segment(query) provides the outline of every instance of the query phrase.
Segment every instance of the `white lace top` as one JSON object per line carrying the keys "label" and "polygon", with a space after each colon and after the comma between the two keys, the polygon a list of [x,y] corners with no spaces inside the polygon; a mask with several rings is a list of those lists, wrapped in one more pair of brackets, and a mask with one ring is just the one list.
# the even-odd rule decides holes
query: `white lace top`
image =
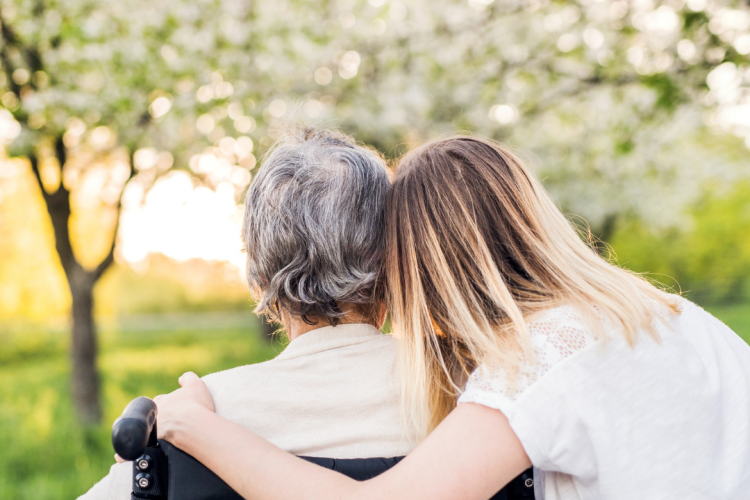
{"label": "white lace top", "polygon": [[596,339],[584,324],[581,317],[573,307],[563,306],[544,313],[542,317],[527,325],[528,333],[534,353],[534,363],[522,365],[515,380],[508,376],[498,363],[487,363],[474,373],[468,383],[461,401],[467,401],[470,397],[474,398],[473,402],[481,403],[477,398],[490,397],[494,402],[501,395],[512,402],[553,367],[568,357],[594,343]]}
{"label": "white lace top", "polygon": [[615,332],[598,342],[577,311],[569,305],[552,309],[527,326],[536,361],[522,366],[514,383],[498,363],[486,362],[472,375],[458,403],[479,403],[504,412],[535,468],[535,495],[537,499],[559,500],[588,499],[750,499],[750,347],[722,323],[689,301],[681,301],[682,313],[658,328],[661,339],[659,344],[643,334],[633,349]]}

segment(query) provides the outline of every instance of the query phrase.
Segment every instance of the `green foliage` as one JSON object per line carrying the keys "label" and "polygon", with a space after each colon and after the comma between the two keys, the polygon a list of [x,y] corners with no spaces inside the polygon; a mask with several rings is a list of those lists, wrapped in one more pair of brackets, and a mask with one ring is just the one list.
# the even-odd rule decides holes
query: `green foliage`
{"label": "green foliage", "polygon": [[[240,365],[258,362],[274,357],[282,347],[261,342],[254,329],[205,332],[188,331],[136,333],[117,332],[105,335],[100,362],[103,376],[105,423],[97,428],[87,430],[76,424],[69,393],[69,364],[65,345],[59,334],[31,333],[16,337],[0,336],[0,400],[0,471],[0,497],[4,500],[70,500],[82,494],[104,475],[114,461],[110,438],[111,424],[130,399],[140,395],[153,396],[177,389],[177,376],[190,369],[201,375]],[[6,349],[10,350],[13,363],[6,363]]]}
{"label": "green foliage", "polygon": [[621,141],[616,143],[615,148],[615,152],[619,155],[626,155],[633,151],[635,145],[632,140],[632,138],[626,138]]}
{"label": "green foliage", "polygon": [[626,267],[639,272],[649,273],[653,278],[676,289],[682,289],[689,298],[700,303],[719,304],[739,303],[750,301],[750,184],[742,184],[727,192],[713,192],[705,197],[691,212],[692,226],[685,230],[673,229],[656,233],[638,221],[631,221],[620,228],[611,241],[620,263]]}
{"label": "green foliage", "polygon": [[[226,168],[200,167],[199,155],[213,156],[238,168],[252,168],[272,142],[267,125],[296,111],[307,120],[332,123],[388,154],[441,134],[470,130],[510,143],[541,158],[539,175],[556,179],[551,188],[560,206],[584,217],[595,227],[610,215],[641,211],[642,199],[652,195],[648,180],[670,183],[670,175],[699,182],[694,142],[689,140],[715,112],[731,108],[747,87],[747,55],[741,41],[748,31],[742,20],[747,14],[746,1],[720,0],[704,6],[676,2],[548,1],[491,2],[456,0],[372,3],[365,0],[320,3],[291,0],[252,2],[205,0],[158,2],[143,0],[44,2],[13,0],[0,7],[4,23],[15,31],[2,34],[12,53],[0,75],[0,90],[7,113],[20,123],[7,138],[19,155],[37,149],[42,158],[51,154],[39,145],[62,136],[72,153],[89,143],[98,154],[125,145],[131,152],[148,146],[171,153],[175,164],[139,165],[130,183],[148,189],[168,168],[190,169],[196,179],[212,188],[223,182],[235,183],[238,200],[249,179]],[[258,148],[233,148],[227,137],[251,136]],[[103,126],[113,133],[110,143],[97,142]],[[686,196],[669,210],[677,212],[694,200]],[[738,135],[745,135],[746,125],[735,124]],[[654,148],[670,151],[655,158]],[[706,81],[715,70],[713,88]],[[72,185],[77,176],[64,175]]]}
{"label": "green foliage", "polygon": [[708,307],[707,310],[722,321],[747,342],[750,343],[750,304],[743,304],[745,305]]}
{"label": "green foliage", "polygon": [[684,97],[682,96],[680,87],[668,76],[664,74],[656,74],[642,77],[642,80],[646,87],[656,90],[657,96],[655,107],[670,111],[674,111],[680,103],[684,101]]}

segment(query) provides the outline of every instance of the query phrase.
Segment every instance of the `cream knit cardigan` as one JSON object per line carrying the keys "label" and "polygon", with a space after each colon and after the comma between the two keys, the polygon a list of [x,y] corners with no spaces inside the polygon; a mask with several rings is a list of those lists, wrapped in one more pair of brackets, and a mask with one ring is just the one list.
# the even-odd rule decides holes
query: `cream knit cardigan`
{"label": "cream knit cardigan", "polygon": [[[267,362],[244,366],[208,375],[204,379],[212,395],[217,413],[249,429],[285,450],[298,455],[344,458],[387,457],[406,455],[412,449],[400,417],[398,383],[396,372],[396,341],[370,325],[360,324],[347,324],[313,330],[293,340],[279,356]],[[130,500],[132,473],[132,464],[113,464],[109,474],[78,500]]]}

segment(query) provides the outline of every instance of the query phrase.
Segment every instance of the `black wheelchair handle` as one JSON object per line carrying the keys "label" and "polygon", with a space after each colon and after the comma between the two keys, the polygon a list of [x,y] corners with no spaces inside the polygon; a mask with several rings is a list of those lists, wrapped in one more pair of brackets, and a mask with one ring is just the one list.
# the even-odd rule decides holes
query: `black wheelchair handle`
{"label": "black wheelchair handle", "polygon": [[157,408],[155,403],[147,397],[138,397],[129,403],[119,418],[114,422],[112,430],[112,442],[116,453],[125,460],[134,460],[143,454],[146,447],[156,445],[156,424]]}

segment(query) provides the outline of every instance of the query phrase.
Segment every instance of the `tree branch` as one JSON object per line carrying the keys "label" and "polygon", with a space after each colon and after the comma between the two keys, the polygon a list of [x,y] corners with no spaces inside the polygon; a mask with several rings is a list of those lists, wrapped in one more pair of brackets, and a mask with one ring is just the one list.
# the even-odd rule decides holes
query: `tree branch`
{"label": "tree branch", "polygon": [[0,11],[0,35],[3,43],[0,49],[0,62],[2,62],[3,67],[8,83],[9,89],[18,97],[20,94],[21,87],[13,80],[12,76],[15,69],[13,64],[10,59],[8,48],[12,46],[17,46],[17,38],[11,26],[6,23]]}
{"label": "tree branch", "polygon": [[42,195],[46,202],[48,195],[44,187],[41,176],[38,163],[38,157],[34,154],[29,154],[28,158],[30,162],[32,171],[42,194]]}
{"label": "tree branch", "polygon": [[[12,47],[18,50],[28,67],[29,73],[32,74],[43,69],[43,63],[41,55],[37,47],[31,45],[25,46],[16,34],[11,25],[7,24],[0,11],[0,40],[2,40],[2,47],[0,47],[0,58],[9,88],[20,101],[22,86],[13,81],[13,74],[17,67],[11,60],[9,49]],[[35,10],[35,15],[40,16],[43,11],[44,5],[41,1],[37,3]],[[26,117],[24,113],[14,113],[14,118],[26,124]],[[30,87],[36,90],[36,86],[32,77],[28,83]]]}
{"label": "tree branch", "polygon": [[[70,198],[70,193],[61,180],[59,188],[55,193],[50,194],[46,192],[41,184],[41,178],[37,164],[35,172],[46,203],[46,208],[51,220],[54,232],[56,249],[69,282],[71,277],[78,274],[83,268],[75,257],[70,239],[69,222],[71,213]],[[58,135],[55,139],[55,153],[60,166],[61,176],[67,157],[62,135]]]}
{"label": "tree branch", "polygon": [[95,269],[89,273],[94,282],[98,281],[104,273],[114,262],[114,255],[119,227],[119,220],[121,208],[118,203],[117,216],[111,243],[108,253]]}
{"label": "tree branch", "polygon": [[128,179],[124,184],[117,203],[116,208],[117,213],[115,226],[112,237],[112,241],[108,252],[104,259],[100,263],[90,274],[94,281],[97,281],[114,262],[114,255],[119,229],[121,212],[122,210],[122,197],[129,181],[135,176],[136,172],[133,159],[134,157],[134,148],[131,148],[129,156],[130,160],[130,173]]}

